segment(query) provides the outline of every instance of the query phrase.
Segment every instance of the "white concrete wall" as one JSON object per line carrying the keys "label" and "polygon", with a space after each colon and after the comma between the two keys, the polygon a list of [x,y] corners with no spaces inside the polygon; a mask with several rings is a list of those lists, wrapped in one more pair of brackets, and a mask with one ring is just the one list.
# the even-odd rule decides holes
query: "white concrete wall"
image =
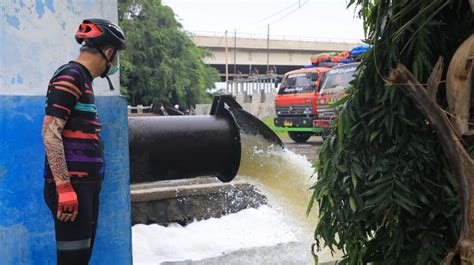
{"label": "white concrete wall", "polygon": [[[252,94],[252,101],[249,103],[245,103],[245,96],[241,93],[237,94],[235,98],[238,103],[242,106],[244,110],[261,119],[266,117],[275,116],[275,108],[274,101],[276,96],[276,92],[272,93],[268,93],[264,94],[259,91],[255,91]],[[211,104],[196,104],[195,115],[209,115],[211,106]],[[262,104],[262,95],[264,99]]]}
{"label": "white concrete wall", "polygon": [[[288,40],[270,39],[269,45],[270,49],[285,50],[292,50],[299,51],[303,50],[312,51],[318,50],[333,51],[346,51],[351,49],[354,47],[363,44],[360,42],[331,42],[295,40]],[[225,40],[224,36],[202,36],[196,35],[192,37],[193,41],[198,47],[217,48],[225,48]],[[254,49],[267,49],[267,39],[262,39],[240,38],[236,37],[236,43],[237,48]],[[234,46],[234,37],[228,37],[227,44],[229,48]]]}
{"label": "white concrete wall", "polygon": [[[273,49],[269,51],[269,65],[294,65],[301,66],[311,64],[311,56],[324,51],[295,51],[273,50]],[[241,65],[267,65],[267,51],[263,50],[247,49],[248,50],[237,49],[236,54],[236,64]],[[207,64],[225,64],[225,50],[220,48],[213,48],[209,50],[212,52],[213,57],[206,57],[203,61]],[[234,53],[233,49],[228,49],[228,58],[229,69],[232,69],[232,65],[234,62]]]}
{"label": "white concrete wall", "polygon": [[[75,60],[79,52],[80,45],[74,40],[74,34],[80,22],[85,18],[104,18],[117,23],[117,0],[30,0],[1,0],[0,11],[0,95],[46,95],[48,82],[55,70],[61,65],[66,63],[70,60]],[[118,73],[111,78],[117,90],[110,92],[106,79],[97,78],[94,82],[94,90],[97,95],[119,95]]]}

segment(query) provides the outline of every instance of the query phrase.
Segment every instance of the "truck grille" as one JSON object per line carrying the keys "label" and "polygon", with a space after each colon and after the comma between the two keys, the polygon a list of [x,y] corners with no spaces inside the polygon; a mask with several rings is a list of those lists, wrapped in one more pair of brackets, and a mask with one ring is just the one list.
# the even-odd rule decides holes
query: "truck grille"
{"label": "truck grille", "polygon": [[[290,106],[278,106],[275,108],[276,110],[277,115],[308,115],[304,113],[307,108],[311,113],[312,109],[312,106],[310,105],[292,105]],[[310,114],[309,112],[308,116]]]}
{"label": "truck grille", "polygon": [[334,118],[336,115],[337,114],[333,111],[326,111],[322,112],[318,111],[318,118],[321,119],[325,119],[329,120]]}
{"label": "truck grille", "polygon": [[337,115],[337,113],[340,108],[340,105],[339,107],[335,107],[331,105],[327,104],[320,104],[322,105],[318,105],[317,111],[317,115],[318,119],[330,120],[334,119]]}

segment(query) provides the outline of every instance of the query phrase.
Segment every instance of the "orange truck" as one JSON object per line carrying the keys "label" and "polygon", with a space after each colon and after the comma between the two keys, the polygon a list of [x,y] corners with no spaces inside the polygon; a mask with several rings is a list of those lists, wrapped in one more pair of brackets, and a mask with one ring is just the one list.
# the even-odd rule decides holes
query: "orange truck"
{"label": "orange truck", "polygon": [[319,128],[323,129],[322,136],[324,140],[328,134],[330,129],[333,125],[333,121],[337,116],[337,114],[339,107],[334,104],[347,95],[346,90],[349,86],[349,83],[355,78],[356,70],[360,63],[356,62],[357,63],[342,64],[331,68],[326,74],[324,80],[321,85],[320,91],[316,97],[317,111],[317,118],[315,121],[315,126]]}
{"label": "orange truck", "polygon": [[311,67],[309,68],[303,68],[286,73],[283,78],[275,102],[275,108],[277,117],[273,120],[276,127],[276,131],[284,131],[288,132],[290,138],[294,141],[300,143],[304,143],[313,135],[319,135],[323,132],[321,128],[314,125],[317,118],[317,97],[321,82],[324,76],[331,68],[325,67]]}

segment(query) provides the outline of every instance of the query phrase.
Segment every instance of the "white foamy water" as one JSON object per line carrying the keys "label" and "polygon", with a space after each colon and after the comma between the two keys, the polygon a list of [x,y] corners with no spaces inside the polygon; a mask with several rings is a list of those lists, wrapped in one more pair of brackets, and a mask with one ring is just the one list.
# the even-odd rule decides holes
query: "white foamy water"
{"label": "white foamy water", "polygon": [[201,221],[196,221],[184,227],[178,224],[171,224],[167,227],[155,224],[151,225],[136,225],[132,227],[133,253],[133,265],[155,265],[165,261],[200,260],[220,256],[241,249],[265,246],[271,246],[283,243],[292,242],[297,240],[294,232],[291,227],[284,222],[281,214],[267,206],[263,205],[257,209],[251,208],[219,218],[213,218]]}

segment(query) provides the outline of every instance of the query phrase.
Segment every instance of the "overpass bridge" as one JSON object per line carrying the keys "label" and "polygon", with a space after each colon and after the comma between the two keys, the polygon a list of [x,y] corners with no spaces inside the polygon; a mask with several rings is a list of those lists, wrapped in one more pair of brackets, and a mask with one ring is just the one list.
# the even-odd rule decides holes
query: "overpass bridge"
{"label": "overpass bridge", "polygon": [[[235,39],[233,35],[227,37],[227,42],[224,34],[196,34],[190,33],[190,37],[197,46],[208,50],[212,53],[213,57],[205,58],[205,63],[216,68],[219,72],[223,81],[225,81],[225,64],[228,63],[229,80],[243,78],[252,75],[267,74],[267,59],[272,73],[280,75],[292,70],[300,68],[304,65],[310,64],[310,59],[313,55],[324,52],[337,51],[346,51],[363,43],[354,40],[318,39],[305,38],[273,37],[267,41],[266,36],[258,35],[253,35],[246,36],[238,35]],[[226,42],[227,44],[227,57],[226,54]]]}

